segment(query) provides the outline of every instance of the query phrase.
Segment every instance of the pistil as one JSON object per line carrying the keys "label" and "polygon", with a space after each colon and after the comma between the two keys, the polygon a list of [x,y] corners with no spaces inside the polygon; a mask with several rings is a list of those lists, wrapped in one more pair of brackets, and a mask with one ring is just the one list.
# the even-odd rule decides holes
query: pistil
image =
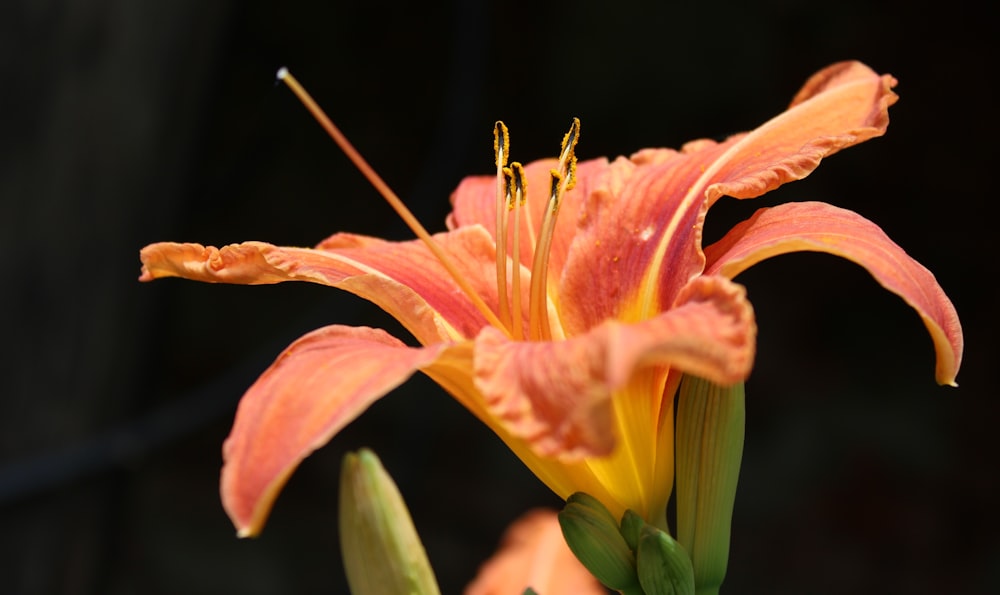
{"label": "pistil", "polygon": [[388,185],[374,170],[333,123],[309,94],[297,81],[286,68],[282,67],[277,74],[277,78],[285,83],[339,147],[414,233],[428,248],[446,270],[461,290],[486,319],[488,323],[508,333],[508,327],[502,323],[481,297],[475,291],[461,274],[441,247],[431,236]]}

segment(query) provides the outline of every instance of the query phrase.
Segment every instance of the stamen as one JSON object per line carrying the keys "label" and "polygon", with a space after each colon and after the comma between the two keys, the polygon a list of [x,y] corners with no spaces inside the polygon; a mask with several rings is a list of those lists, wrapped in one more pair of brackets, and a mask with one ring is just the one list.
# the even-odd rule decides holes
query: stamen
{"label": "stamen", "polygon": [[277,78],[285,83],[328,134],[414,233],[428,248],[450,275],[459,287],[490,324],[506,331],[507,329],[460,273],[444,251],[391,189],[366,161],[328,117],[310,95],[297,81],[286,68],[282,67],[277,73]]}
{"label": "stamen", "polygon": [[508,158],[509,136],[508,130],[502,121],[496,121],[494,131],[494,143],[497,183],[495,204],[496,208],[496,267],[499,314],[500,319],[509,330],[511,323],[511,315],[508,303],[507,290],[507,218],[508,213],[507,206],[510,200],[509,187],[504,171]]}
{"label": "stamen", "polygon": [[576,167],[575,146],[579,139],[580,121],[575,117],[572,126],[563,139],[558,167],[551,172],[552,180],[549,200],[541,225],[538,243],[533,257],[529,307],[530,335],[531,340],[549,340],[551,336],[551,328],[548,317],[547,272],[548,263],[555,226],[563,193],[575,186],[576,176]]}
{"label": "stamen", "polygon": [[523,316],[521,302],[520,271],[521,267],[520,250],[520,213],[526,202],[526,180],[523,167],[519,162],[513,162],[510,167],[505,169],[505,174],[513,188],[508,208],[513,211],[512,261],[513,265],[512,278],[512,332],[514,340],[521,340],[523,336],[522,326]]}

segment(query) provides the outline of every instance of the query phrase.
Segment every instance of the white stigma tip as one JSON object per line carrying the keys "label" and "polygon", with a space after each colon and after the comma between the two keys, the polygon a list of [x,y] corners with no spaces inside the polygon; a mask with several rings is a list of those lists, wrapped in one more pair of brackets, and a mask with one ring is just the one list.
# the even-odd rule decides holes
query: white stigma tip
{"label": "white stigma tip", "polygon": [[278,80],[282,80],[286,78],[289,73],[287,68],[283,66],[276,72],[276,77]]}

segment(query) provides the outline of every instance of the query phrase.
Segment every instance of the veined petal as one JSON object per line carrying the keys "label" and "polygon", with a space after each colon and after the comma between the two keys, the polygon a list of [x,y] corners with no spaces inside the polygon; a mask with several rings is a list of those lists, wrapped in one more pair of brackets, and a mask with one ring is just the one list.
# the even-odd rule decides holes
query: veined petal
{"label": "veined petal", "polygon": [[[579,333],[609,317],[647,318],[671,303],[679,291],[704,265],[700,239],[706,209],[721,196],[751,198],[809,174],[826,155],[884,133],[888,122],[887,108],[898,98],[890,89],[896,82],[890,75],[879,75],[857,61],[832,65],[812,77],[796,97],[788,110],[751,132],[733,136],[721,143],[703,139],[687,143],[681,150],[649,149],[634,154],[630,162],[616,161],[604,184],[590,194],[580,229],[567,260],[561,295],[587,295],[587,299],[563,300],[560,304],[561,320],[568,334]],[[626,295],[620,287],[637,288]]]}
{"label": "veined petal", "polygon": [[787,182],[803,178],[817,167],[821,159],[842,149],[884,134],[889,122],[888,109],[899,97],[891,90],[897,82],[891,75],[880,75],[861,63],[851,61],[834,64],[813,75],[795,97],[786,111],[749,133],[731,138],[724,143],[726,150],[710,168],[703,181],[708,183],[706,194],[710,204],[723,195],[739,198],[757,197]]}
{"label": "veined petal", "polygon": [[[287,281],[305,281],[332,286],[351,292],[380,306],[399,321],[423,344],[474,336],[486,322],[481,314],[462,292],[440,263],[421,241],[393,242],[350,234],[337,234],[321,243],[317,249],[279,247],[261,242],[249,242],[217,248],[193,244],[160,243],[147,246],[139,253],[143,263],[141,281],[167,277],[181,277],[200,281],[245,284],[269,284]],[[495,268],[493,263],[494,243],[484,229],[474,226],[449,233],[434,235],[435,239],[452,258],[460,273],[489,305],[496,306]]]}
{"label": "veined petal", "polygon": [[[703,264],[700,248],[704,206],[695,202],[684,203],[685,191],[700,175],[700,163],[679,152],[663,149],[640,152],[631,159],[620,158],[614,161],[581,207],[579,218],[579,230],[570,248],[560,286],[560,319],[568,335],[582,333],[610,317],[632,321],[641,320],[669,307],[683,286],[702,270]],[[670,266],[664,270],[657,270],[655,283],[660,287],[658,303],[648,308],[636,308],[643,281],[649,274],[658,250]]]}
{"label": "veined petal", "polygon": [[613,446],[611,393],[613,388],[608,377],[608,363],[609,357],[607,341],[588,337],[577,337],[562,341],[538,342],[514,342],[496,329],[485,328],[476,339],[474,366],[477,387],[483,395],[489,411],[515,435],[526,440],[543,456],[577,459],[588,456],[609,454]]}
{"label": "veined petal", "polygon": [[523,343],[508,341],[493,329],[485,329],[475,342],[453,345],[423,370],[494,431],[531,470],[561,498],[580,490],[595,496],[618,516],[631,507],[653,523],[661,518],[671,491],[673,468],[672,441],[673,397],[681,371],[688,370],[725,384],[746,378],[752,366],[756,328],[743,288],[721,277],[698,278],[682,294],[676,308],[636,325],[610,321],[585,336],[547,343]]}
{"label": "veined petal", "polygon": [[232,430],[223,447],[224,462],[220,489],[224,507],[242,536],[254,535],[260,531],[278,493],[299,463],[312,452],[322,446],[378,399],[410,377],[417,369],[434,361],[446,345],[412,349],[381,330],[333,325],[311,332],[291,344],[250,388],[240,402]]}
{"label": "veined petal", "polygon": [[820,202],[788,203],[758,210],[751,218],[736,226],[723,239],[705,249],[708,262],[706,274],[719,274],[732,278],[751,266],[770,257],[789,252],[808,251],[828,252],[850,260],[866,268],[883,287],[903,298],[919,314],[931,335],[937,355],[936,378],[939,383],[952,385],[961,363],[963,347],[963,334],[956,310],[931,272],[909,256],[875,224],[853,212]]}
{"label": "veined petal", "polygon": [[[697,277],[678,297],[676,306],[651,319],[633,325],[610,319],[588,333],[561,341],[543,342],[514,342],[495,329],[485,327],[475,341],[475,382],[491,414],[512,434],[529,442],[539,454],[568,460],[609,454],[615,442],[610,399],[614,391],[624,386],[641,367],[670,366],[726,385],[746,378],[751,369],[755,345],[756,328],[751,307],[742,287],[720,277]],[[648,413],[658,419],[659,394],[650,396],[651,403]]]}

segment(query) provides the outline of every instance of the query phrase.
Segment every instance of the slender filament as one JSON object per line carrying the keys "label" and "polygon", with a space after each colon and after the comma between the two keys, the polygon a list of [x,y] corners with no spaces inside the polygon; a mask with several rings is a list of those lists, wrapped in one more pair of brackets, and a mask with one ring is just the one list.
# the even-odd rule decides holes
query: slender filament
{"label": "slender filament", "polygon": [[538,240],[533,259],[529,303],[529,318],[530,322],[529,335],[532,340],[551,340],[551,327],[548,317],[547,270],[553,236],[563,193],[575,186],[576,174],[575,146],[579,139],[580,121],[575,117],[570,129],[563,139],[558,166],[551,171],[552,179],[549,199],[541,225]]}
{"label": "slender filament", "polygon": [[502,121],[496,121],[494,131],[494,144],[496,168],[496,195],[495,199],[496,213],[496,268],[499,311],[499,318],[508,330],[511,325],[511,315],[507,295],[507,249],[506,245],[507,235],[508,207],[510,200],[509,185],[504,171],[508,158],[509,136],[508,130]]}
{"label": "slender filament", "polygon": [[526,191],[527,185],[523,166],[518,162],[513,162],[507,170],[510,183],[513,187],[510,207],[513,211],[512,262],[512,335],[515,340],[521,340],[523,336],[523,317],[521,301],[520,271],[521,267],[520,248],[520,214],[526,202]]}

